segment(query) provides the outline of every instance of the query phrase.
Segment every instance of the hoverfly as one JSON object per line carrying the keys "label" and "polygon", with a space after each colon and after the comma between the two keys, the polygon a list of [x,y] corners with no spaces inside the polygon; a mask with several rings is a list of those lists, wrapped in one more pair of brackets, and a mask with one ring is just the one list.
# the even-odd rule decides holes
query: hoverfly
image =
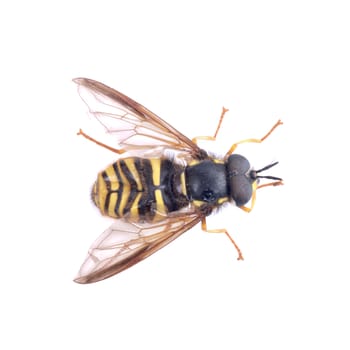
{"label": "hoverfly", "polygon": [[[80,130],[78,134],[120,155],[127,153],[98,174],[97,179],[91,191],[92,200],[103,215],[115,218],[115,222],[93,243],[75,281],[79,283],[92,283],[108,278],[130,267],[154,253],[200,222],[204,231],[225,233],[238,251],[238,260],[244,260],[240,249],[225,229],[207,230],[206,217],[223,204],[229,202],[248,212],[254,207],[257,188],[282,184],[282,179],[271,176],[261,176],[260,173],[276,165],[277,161],[259,170],[252,169],[247,159],[240,155],[233,153],[239,143],[250,142],[259,143],[266,139],[276,127],[283,123],[279,120],[262,139],[249,139],[234,143],[223,158],[213,157],[196,144],[199,139],[215,140],[226,110],[224,107],[214,137],[198,137],[191,140],[160,118],[137,102],[117,91],[99,82],[84,78],[78,78],[73,81],[78,85],[78,91],[93,117],[104,127],[106,132],[115,138],[120,148],[116,149],[98,141]],[[259,186],[258,182],[262,177],[273,181]],[[250,208],[244,205],[251,201]]]}

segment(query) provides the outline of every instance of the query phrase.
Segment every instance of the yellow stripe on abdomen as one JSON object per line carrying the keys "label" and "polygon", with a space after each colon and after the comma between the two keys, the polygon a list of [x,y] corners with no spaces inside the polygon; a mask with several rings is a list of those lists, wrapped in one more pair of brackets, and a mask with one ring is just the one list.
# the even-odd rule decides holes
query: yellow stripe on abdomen
{"label": "yellow stripe on abdomen", "polygon": [[110,193],[109,202],[108,208],[107,215],[111,217],[118,217],[115,212],[115,209],[119,194],[116,192],[112,192],[114,193]]}
{"label": "yellow stripe on abdomen", "polygon": [[152,168],[152,177],[154,186],[159,186],[160,184],[160,179],[161,163],[161,159],[157,158],[153,158],[149,160]]}
{"label": "yellow stripe on abdomen", "polygon": [[143,194],[144,193],[140,193],[142,192],[138,193],[133,203],[130,208],[130,217],[138,219],[139,217],[139,202]]}
{"label": "yellow stripe on abdomen", "polygon": [[137,191],[141,191],[142,189],[142,185],[139,172],[138,171],[135,166],[135,158],[125,158],[124,161],[127,167],[135,181],[137,185]]}
{"label": "yellow stripe on abdomen", "polygon": [[[123,184],[123,188],[121,193],[120,196],[120,200],[118,208],[116,208],[119,216],[123,216],[123,213],[124,209],[128,202],[128,198],[130,194],[130,184],[123,172],[121,168],[120,162],[118,162],[116,163],[119,171],[119,174],[121,178],[121,183]],[[117,202],[115,202],[115,208],[117,204]]]}
{"label": "yellow stripe on abdomen", "polygon": [[153,221],[157,221],[164,220],[164,219],[168,212],[168,210],[165,204],[163,199],[162,192],[160,189],[156,189],[154,192],[156,204],[156,208],[155,215],[153,219]]}
{"label": "yellow stripe on abdomen", "polygon": [[[115,193],[110,197],[111,191],[118,191],[120,186],[117,175],[114,170],[112,165],[105,169],[105,171],[99,173],[97,180],[94,185],[92,192],[92,198],[95,204],[99,209],[103,215],[108,215],[113,217],[117,216],[114,211],[114,206],[117,201],[118,197],[118,193]],[[108,201],[108,205],[105,203]]]}

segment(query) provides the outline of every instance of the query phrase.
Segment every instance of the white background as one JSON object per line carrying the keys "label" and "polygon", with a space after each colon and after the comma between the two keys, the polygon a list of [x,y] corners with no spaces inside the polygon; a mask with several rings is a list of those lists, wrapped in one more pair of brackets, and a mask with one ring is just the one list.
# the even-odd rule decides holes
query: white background
{"label": "white background", "polygon": [[[1,329],[0,348],[5,349],[282,349],[350,349],[349,318],[349,273],[348,174],[350,95],[350,12],[345,1],[217,1],[128,1],[80,1],[70,2],[20,1],[0,6],[1,165]],[[90,244],[109,225],[90,204],[89,191],[97,172],[115,159],[114,155],[76,136],[77,130],[88,122],[85,108],[71,79],[80,76],[93,78],[118,89],[146,106],[190,137],[213,134],[222,105],[230,109],[216,143],[202,146],[224,153],[233,142],[249,137],[261,137],[279,117],[285,122],[263,145],[242,146],[238,149],[258,168],[278,159],[281,163],[269,172],[285,179],[285,187],[261,189],[253,213],[246,214],[235,208],[227,208],[207,221],[210,228],[226,227],[242,249],[246,261],[237,263],[235,250],[224,235],[206,234],[196,227],[152,257],[115,277],[93,285],[79,285],[72,282]]]}

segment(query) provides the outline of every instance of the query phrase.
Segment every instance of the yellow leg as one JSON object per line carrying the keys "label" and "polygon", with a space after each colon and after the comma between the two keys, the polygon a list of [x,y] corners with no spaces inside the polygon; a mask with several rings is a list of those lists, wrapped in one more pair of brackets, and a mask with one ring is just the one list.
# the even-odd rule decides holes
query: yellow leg
{"label": "yellow leg", "polygon": [[260,139],[256,139],[252,138],[243,140],[232,145],[228,152],[227,152],[225,157],[227,157],[232,154],[238,145],[244,143],[260,143],[264,141],[278,126],[283,124],[284,123],[280,120],[278,120],[270,130],[267,134]]}
{"label": "yellow leg", "polygon": [[243,206],[239,207],[241,209],[248,213],[252,210],[255,204],[256,198],[256,190],[265,187],[272,186],[276,186],[283,185],[283,181],[274,181],[276,182],[272,182],[264,184],[257,186],[256,181],[253,185],[253,192],[252,196],[251,203],[250,207]]}
{"label": "yellow leg", "polygon": [[192,139],[193,142],[197,144],[197,141],[200,140],[206,140],[215,141],[220,128],[223,120],[224,116],[229,110],[223,107],[222,111],[214,136],[198,136]]}
{"label": "yellow leg", "polygon": [[258,189],[269,186],[275,186],[284,185],[283,181],[281,180],[282,181],[277,181],[264,184],[258,186],[257,189]]}
{"label": "yellow leg", "polygon": [[91,141],[102,147],[103,147],[115,153],[120,154],[122,154],[126,151],[122,149],[119,150],[109,146],[91,137],[83,132],[81,128],[77,134],[77,135],[81,135],[90,141]]}
{"label": "yellow leg", "polygon": [[202,220],[201,225],[202,230],[209,233],[225,233],[226,235],[230,240],[236,249],[238,253],[238,257],[237,260],[244,260],[241,250],[229,234],[226,229],[220,229],[208,230],[207,227],[206,220],[205,216]]}

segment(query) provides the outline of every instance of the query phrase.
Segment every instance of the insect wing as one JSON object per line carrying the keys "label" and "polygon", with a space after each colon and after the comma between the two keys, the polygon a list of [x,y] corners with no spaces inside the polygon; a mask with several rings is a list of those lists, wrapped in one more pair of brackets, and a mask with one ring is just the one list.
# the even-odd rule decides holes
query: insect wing
{"label": "insect wing", "polygon": [[201,149],[193,142],[166,122],[143,106],[125,95],[99,82],[84,78],[78,78],[73,81],[78,84],[78,90],[81,97],[88,107],[90,112],[104,127],[106,131],[117,139],[118,144],[126,151],[140,150],[146,150],[152,148],[170,149],[183,152],[188,153],[194,156],[201,154]]}
{"label": "insect wing", "polygon": [[154,253],[175,239],[198,223],[201,219],[200,215],[196,213],[188,214],[171,216],[161,222],[155,223],[139,223],[131,222],[125,219],[119,219],[108,228],[93,244],[88,253],[88,255],[77,276],[74,282],[83,283],[93,283],[110,277],[130,267]]}

